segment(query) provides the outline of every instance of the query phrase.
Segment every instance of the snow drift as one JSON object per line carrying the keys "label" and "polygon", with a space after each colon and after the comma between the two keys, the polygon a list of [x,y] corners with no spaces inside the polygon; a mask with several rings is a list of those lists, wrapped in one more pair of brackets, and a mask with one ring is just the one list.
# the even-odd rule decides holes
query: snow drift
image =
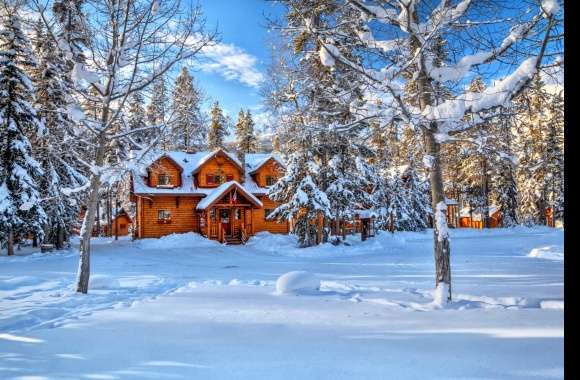
{"label": "snow drift", "polygon": [[533,248],[528,255],[528,257],[538,258],[559,261],[564,261],[564,256],[563,247],[559,246],[552,245],[548,246]]}
{"label": "snow drift", "polygon": [[292,271],[280,276],[276,282],[276,292],[279,294],[288,294],[311,293],[319,291],[320,287],[320,280],[311,273],[304,271]]}

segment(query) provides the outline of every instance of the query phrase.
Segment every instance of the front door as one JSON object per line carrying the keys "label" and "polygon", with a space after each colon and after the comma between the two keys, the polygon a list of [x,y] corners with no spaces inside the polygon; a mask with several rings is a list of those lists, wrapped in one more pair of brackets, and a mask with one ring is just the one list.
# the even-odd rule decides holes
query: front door
{"label": "front door", "polygon": [[231,210],[229,209],[220,209],[220,222],[225,235],[230,236],[231,236],[231,225],[232,227],[231,218]]}

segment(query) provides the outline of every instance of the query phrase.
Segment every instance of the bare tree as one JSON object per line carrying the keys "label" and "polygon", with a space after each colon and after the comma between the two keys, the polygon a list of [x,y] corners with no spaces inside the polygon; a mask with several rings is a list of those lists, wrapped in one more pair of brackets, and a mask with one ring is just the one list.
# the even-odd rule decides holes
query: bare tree
{"label": "bare tree", "polygon": [[[301,25],[292,25],[294,31],[317,35],[320,43],[318,53],[321,63],[333,70],[352,70],[366,79],[365,102],[358,112],[360,122],[377,117],[385,125],[394,120],[401,121],[422,131],[425,149],[423,162],[429,173],[434,221],[434,241],[436,300],[441,303],[451,302],[451,282],[450,243],[446,219],[446,207],[442,176],[441,144],[456,139],[459,134],[480,125],[496,110],[508,103],[527,86],[532,78],[546,61],[558,53],[555,44],[560,38],[561,24],[558,0],[549,0],[530,2],[477,1],[383,0],[335,0],[333,4],[340,9],[341,16],[321,27],[304,13]],[[476,73],[493,83],[480,93],[474,93],[466,87]],[[350,122],[341,129],[345,131],[356,127],[356,122]],[[338,46],[351,46],[352,50],[348,56]],[[289,9],[294,15],[299,9]]]}
{"label": "bare tree", "polygon": [[[99,112],[95,115],[85,115],[75,112],[77,121],[84,132],[84,142],[88,149],[78,156],[90,170],[90,181],[82,188],[64,190],[69,193],[88,189],[87,209],[81,230],[80,259],[76,290],[81,293],[88,293],[90,270],[90,241],[100,192],[102,185],[116,181],[142,158],[155,144],[157,140],[148,146],[141,146],[131,137],[135,133],[142,132],[142,129],[131,129],[122,116],[123,109],[132,95],[146,88],[182,61],[196,58],[202,49],[217,40],[217,32],[206,32],[205,22],[199,5],[184,5],[180,1],[152,0],[91,0],[84,3],[84,14],[88,15],[83,24],[91,38],[87,43],[83,60],[75,60],[71,74],[75,84],[75,95],[79,101],[95,103]],[[136,146],[141,148],[137,154],[123,156],[122,146]],[[36,7],[48,25],[52,25],[45,8],[38,2]],[[54,31],[51,36],[58,41],[60,46],[66,49],[66,40],[59,37],[60,33]],[[157,125],[149,128],[163,129],[165,125]]]}

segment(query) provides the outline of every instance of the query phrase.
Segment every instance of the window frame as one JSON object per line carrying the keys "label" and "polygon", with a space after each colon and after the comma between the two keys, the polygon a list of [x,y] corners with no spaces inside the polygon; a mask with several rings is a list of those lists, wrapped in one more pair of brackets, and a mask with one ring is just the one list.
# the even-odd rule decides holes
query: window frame
{"label": "window frame", "polygon": [[170,210],[162,209],[161,210],[157,210],[158,217],[157,218],[157,222],[161,224],[164,224],[171,223],[172,218]]}
{"label": "window frame", "polygon": [[[157,186],[172,186],[171,176],[169,174],[163,173],[158,173],[157,176]],[[165,184],[164,181],[161,180],[162,178],[167,180]]]}
{"label": "window frame", "polygon": [[[266,175],[265,178],[265,184],[267,187],[272,186],[277,182],[277,178],[275,176],[271,175]],[[272,181],[271,182],[271,183],[268,182]]]}

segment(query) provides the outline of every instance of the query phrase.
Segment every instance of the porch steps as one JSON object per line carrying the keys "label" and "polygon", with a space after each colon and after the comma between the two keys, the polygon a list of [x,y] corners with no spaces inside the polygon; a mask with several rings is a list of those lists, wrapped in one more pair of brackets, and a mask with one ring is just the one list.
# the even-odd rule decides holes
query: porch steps
{"label": "porch steps", "polygon": [[244,243],[240,237],[225,237],[225,244],[228,245],[239,245],[244,244]]}

